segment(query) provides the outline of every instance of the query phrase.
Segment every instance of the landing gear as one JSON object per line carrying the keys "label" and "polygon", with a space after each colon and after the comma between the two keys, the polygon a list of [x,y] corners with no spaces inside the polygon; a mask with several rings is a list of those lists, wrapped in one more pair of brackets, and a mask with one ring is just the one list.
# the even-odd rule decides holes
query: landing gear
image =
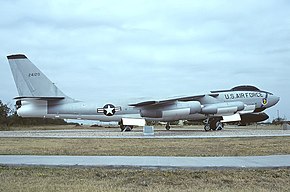
{"label": "landing gear", "polygon": [[127,131],[126,132],[132,131],[133,127],[134,126],[124,125],[120,125],[121,132]]}
{"label": "landing gear", "polygon": [[210,131],[211,129],[209,124],[205,124],[204,128],[206,132],[207,131]]}
{"label": "landing gear", "polygon": [[205,124],[204,128],[206,132],[207,131],[214,130],[212,131],[221,130],[223,129],[223,125],[220,121],[220,119],[211,119],[207,118],[204,122]]}
{"label": "landing gear", "polygon": [[170,130],[171,127],[169,122],[167,122],[166,127],[165,125],[166,130]]}

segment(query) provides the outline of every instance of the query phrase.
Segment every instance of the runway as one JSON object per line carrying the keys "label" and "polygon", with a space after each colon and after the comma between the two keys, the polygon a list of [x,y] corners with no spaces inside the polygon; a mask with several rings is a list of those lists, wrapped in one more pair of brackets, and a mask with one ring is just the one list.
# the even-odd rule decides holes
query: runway
{"label": "runway", "polygon": [[99,167],[144,168],[178,169],[230,169],[253,168],[255,169],[260,168],[290,168],[290,155],[257,156],[248,156],[226,157],[172,157],[150,156],[41,156],[19,155],[0,155],[0,165],[9,166],[67,166],[65,167],[74,166]]}
{"label": "runway", "polygon": [[103,138],[118,139],[123,138],[142,139],[146,138],[155,139],[171,139],[175,138],[178,139],[211,138],[227,138],[262,137],[290,137],[290,130],[251,130],[231,129],[219,131],[210,132],[206,132],[202,130],[183,130],[161,131],[155,131],[154,136],[144,136],[142,130],[135,130],[131,132],[121,132],[117,129],[102,130],[82,129],[73,129],[69,130],[44,130],[22,131],[0,131],[0,138],[48,138],[71,139],[96,139]]}

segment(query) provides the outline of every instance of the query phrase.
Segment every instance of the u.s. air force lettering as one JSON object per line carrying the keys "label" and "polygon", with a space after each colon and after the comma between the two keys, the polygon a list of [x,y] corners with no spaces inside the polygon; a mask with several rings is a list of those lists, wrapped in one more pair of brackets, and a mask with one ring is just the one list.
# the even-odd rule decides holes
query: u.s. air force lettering
{"label": "u.s. air force lettering", "polygon": [[264,97],[262,93],[254,92],[251,92],[247,93],[235,93],[227,94],[223,95],[225,96],[225,99],[234,99],[249,98],[262,98]]}
{"label": "u.s. air force lettering", "polygon": [[121,107],[115,107],[115,106],[111,104],[107,104],[102,108],[98,108],[97,111],[99,113],[103,113],[107,116],[112,116],[117,112],[121,110]]}

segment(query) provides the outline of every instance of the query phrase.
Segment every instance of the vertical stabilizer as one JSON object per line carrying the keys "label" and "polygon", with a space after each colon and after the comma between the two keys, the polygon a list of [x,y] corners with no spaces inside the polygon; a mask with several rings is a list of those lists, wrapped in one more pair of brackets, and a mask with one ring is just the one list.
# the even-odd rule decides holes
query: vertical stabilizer
{"label": "vertical stabilizer", "polygon": [[54,83],[53,83],[23,54],[18,54],[16,55],[11,55],[7,56],[10,66],[14,79],[18,92],[20,97],[67,97],[63,92],[56,87]]}

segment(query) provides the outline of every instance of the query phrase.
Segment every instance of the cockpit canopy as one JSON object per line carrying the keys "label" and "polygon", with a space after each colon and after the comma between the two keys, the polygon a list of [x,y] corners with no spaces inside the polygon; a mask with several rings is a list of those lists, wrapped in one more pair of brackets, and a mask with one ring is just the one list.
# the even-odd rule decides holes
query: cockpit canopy
{"label": "cockpit canopy", "polygon": [[233,89],[227,90],[211,91],[211,93],[227,92],[234,91],[254,91],[267,93],[273,95],[272,93],[265,91],[263,91],[256,87],[251,85],[240,85],[242,86],[238,86],[231,88]]}
{"label": "cockpit canopy", "polygon": [[254,86],[248,85],[244,85],[240,86],[237,86],[231,89],[231,91],[261,91],[261,90]]}

